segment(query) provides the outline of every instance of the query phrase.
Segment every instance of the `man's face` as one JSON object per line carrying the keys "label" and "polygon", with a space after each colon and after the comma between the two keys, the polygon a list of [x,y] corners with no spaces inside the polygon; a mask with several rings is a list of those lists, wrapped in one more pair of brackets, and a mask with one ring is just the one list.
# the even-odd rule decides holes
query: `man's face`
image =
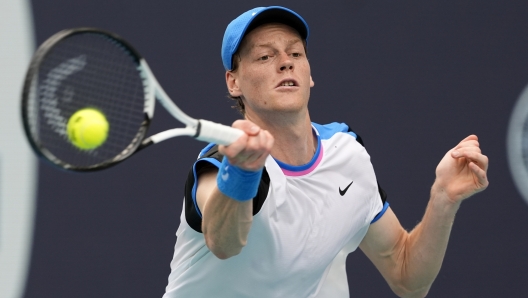
{"label": "man's face", "polygon": [[240,59],[237,70],[233,72],[227,72],[226,77],[231,96],[242,96],[244,100],[246,115],[251,116],[254,112],[258,115],[268,112],[294,112],[306,109],[310,93],[310,89],[314,84],[311,78],[309,65],[301,38],[297,31],[284,24],[273,23],[263,25],[250,32],[245,38],[240,49]]}

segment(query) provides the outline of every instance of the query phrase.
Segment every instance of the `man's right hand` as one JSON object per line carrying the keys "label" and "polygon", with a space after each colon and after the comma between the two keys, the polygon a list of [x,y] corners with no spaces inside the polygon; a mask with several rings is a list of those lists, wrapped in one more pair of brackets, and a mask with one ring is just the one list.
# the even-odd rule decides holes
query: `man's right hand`
{"label": "man's right hand", "polygon": [[219,152],[226,157],[231,165],[236,166],[244,170],[252,171],[256,171],[263,168],[267,157],[270,153],[273,146],[274,140],[273,136],[268,131],[264,130],[249,120],[236,120],[231,127],[239,129],[246,133],[229,146],[219,145]]}

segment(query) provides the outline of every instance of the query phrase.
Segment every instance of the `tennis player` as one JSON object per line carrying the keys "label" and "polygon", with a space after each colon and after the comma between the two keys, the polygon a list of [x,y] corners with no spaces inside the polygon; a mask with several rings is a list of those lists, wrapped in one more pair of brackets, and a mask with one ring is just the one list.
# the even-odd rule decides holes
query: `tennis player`
{"label": "tennis player", "polygon": [[190,171],[185,187],[185,201],[167,288],[164,297],[349,297],[345,266],[346,255],[359,247],[378,269],[396,294],[403,297],[425,297],[441,267],[455,215],[462,201],[487,187],[487,157],[482,155],[476,135],[468,136],[447,153],[438,165],[429,203],[422,220],[410,233],[403,229],[388,203],[384,191],[379,187],[372,164],[359,136],[343,123],[318,124],[311,121],[308,109],[310,89],[314,86],[306,53],[309,27],[301,16],[285,7],[258,7],[244,13],[231,22],[226,29],[221,52],[228,92],[236,101],[245,118],[232,124],[246,133],[230,146],[207,145]]}

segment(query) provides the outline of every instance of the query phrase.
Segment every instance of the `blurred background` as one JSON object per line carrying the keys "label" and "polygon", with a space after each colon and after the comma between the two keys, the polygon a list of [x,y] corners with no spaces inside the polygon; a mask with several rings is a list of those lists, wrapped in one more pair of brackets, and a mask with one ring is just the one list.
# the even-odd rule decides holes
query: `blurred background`
{"label": "blurred background", "polygon": [[[36,159],[24,139],[20,117],[20,94],[25,71],[35,47],[61,29],[84,26],[97,27],[115,32],[129,41],[146,59],[162,86],[178,105],[191,116],[229,124],[239,117],[227,96],[220,54],[221,42],[226,25],[242,12],[257,6],[280,5],[293,9],[306,19],[311,29],[308,48],[314,83],[310,104],[312,120],[319,123],[346,122],[362,137],[370,154],[380,183],[389,195],[388,201],[404,227],[410,230],[420,221],[427,203],[437,164],[446,152],[469,134],[478,135],[483,152],[490,158],[489,189],[463,203],[455,222],[443,267],[428,297],[528,297],[528,253],[528,205],[521,192],[523,180],[515,184],[508,164],[507,145],[508,128],[514,108],[528,82],[528,4],[525,0],[495,1],[415,1],[396,2],[387,0],[311,1],[263,1],[244,0],[214,1],[76,0],[0,1],[0,141],[0,298],[95,297],[162,297],[167,282],[181,211],[186,175],[198,153],[205,144],[185,138],[176,138],[153,147],[110,169],[88,174],[64,172]],[[379,273],[359,250],[347,259],[350,297],[393,297],[392,293]],[[158,106],[150,132],[160,131],[180,124]],[[512,162],[527,166],[523,158]]]}

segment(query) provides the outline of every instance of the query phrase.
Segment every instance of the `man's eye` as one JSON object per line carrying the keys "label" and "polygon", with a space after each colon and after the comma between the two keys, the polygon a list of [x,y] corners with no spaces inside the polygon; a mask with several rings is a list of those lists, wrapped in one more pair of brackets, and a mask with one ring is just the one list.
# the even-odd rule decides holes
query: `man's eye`
{"label": "man's eye", "polygon": [[293,53],[292,56],[295,57],[299,57],[302,55],[299,53]]}
{"label": "man's eye", "polygon": [[266,55],[261,57],[260,56],[259,60],[263,60],[264,61],[269,59],[269,55]]}

